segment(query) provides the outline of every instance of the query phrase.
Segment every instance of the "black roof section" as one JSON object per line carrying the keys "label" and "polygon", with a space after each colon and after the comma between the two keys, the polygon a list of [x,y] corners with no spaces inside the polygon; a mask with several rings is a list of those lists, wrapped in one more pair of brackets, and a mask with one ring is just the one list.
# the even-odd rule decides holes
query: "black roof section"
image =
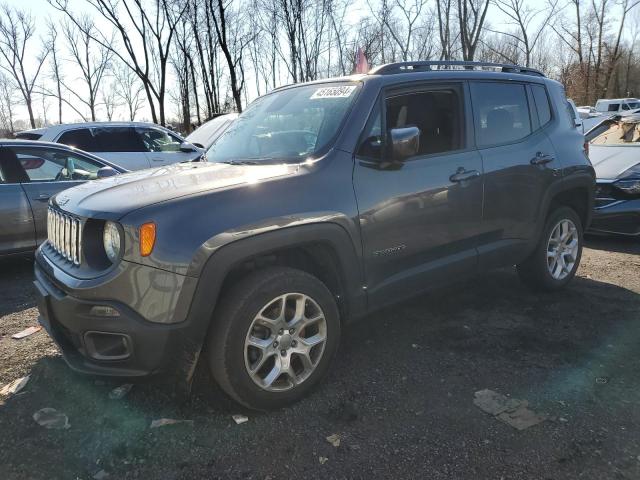
{"label": "black roof section", "polygon": [[391,63],[376,67],[367,72],[371,75],[383,75],[407,73],[418,72],[438,71],[455,70],[487,70],[498,71],[506,73],[515,73],[545,77],[541,71],[531,68],[510,64],[506,64],[486,62],[452,61],[416,61],[412,62],[401,62]]}

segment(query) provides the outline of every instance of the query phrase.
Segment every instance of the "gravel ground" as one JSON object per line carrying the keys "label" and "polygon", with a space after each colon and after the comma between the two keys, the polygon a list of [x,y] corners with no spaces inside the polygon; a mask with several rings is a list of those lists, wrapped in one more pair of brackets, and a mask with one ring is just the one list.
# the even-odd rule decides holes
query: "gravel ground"
{"label": "gravel ground", "polygon": [[[208,380],[205,372],[199,372],[194,395],[187,402],[178,402],[164,386],[138,384],[123,400],[109,400],[108,393],[116,384],[74,374],[66,367],[56,348],[43,331],[21,340],[13,340],[10,335],[36,323],[30,261],[17,259],[0,263],[0,386],[28,373],[32,377],[22,393],[0,401],[0,479],[82,479],[101,478],[122,479],[275,478],[583,479],[640,479],[640,363],[638,352],[640,332],[640,242],[591,239],[577,278],[565,292],[549,295],[532,294],[518,282],[514,269],[499,270],[467,283],[392,307],[348,328],[330,376],[314,394],[291,408],[263,415],[240,410],[222,396]],[[487,388],[529,402],[529,408],[550,418],[521,432],[478,409],[473,403],[474,392]],[[33,421],[32,414],[45,406],[68,414],[70,429],[48,431]],[[151,421],[163,417],[193,421],[150,430]],[[237,426],[231,416],[239,412],[247,415],[250,421]],[[341,438],[337,448],[325,439],[335,433]]]}

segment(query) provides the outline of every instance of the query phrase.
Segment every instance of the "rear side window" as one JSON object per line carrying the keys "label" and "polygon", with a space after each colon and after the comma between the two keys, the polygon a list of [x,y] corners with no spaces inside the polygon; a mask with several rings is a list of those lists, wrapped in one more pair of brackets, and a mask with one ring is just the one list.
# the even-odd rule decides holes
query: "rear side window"
{"label": "rear side window", "polygon": [[28,132],[20,132],[15,135],[17,139],[32,140],[36,140],[40,139],[42,135],[40,134]]}
{"label": "rear side window", "polygon": [[100,147],[99,152],[145,152],[146,149],[141,138],[134,128],[126,127],[101,127],[92,129],[95,138]]}
{"label": "rear side window", "polygon": [[608,109],[608,111],[612,111],[616,112],[619,110],[620,104],[616,103],[611,103],[613,104],[609,104]]}
{"label": "rear side window", "polygon": [[97,142],[89,129],[85,128],[81,129],[77,129],[64,132],[60,137],[57,142],[63,144],[77,148],[89,152],[95,152],[99,151]]}
{"label": "rear side window", "polygon": [[58,143],[62,143],[89,152],[142,152],[146,151],[145,147],[142,140],[134,128],[126,127],[98,127],[72,130],[64,133],[59,138]]}
{"label": "rear side window", "polygon": [[538,116],[540,126],[546,125],[551,119],[551,112],[547,95],[546,90],[544,86],[533,84],[531,87]]}
{"label": "rear side window", "polygon": [[479,147],[516,142],[526,137],[532,133],[532,129],[526,92],[524,85],[519,84],[495,82],[477,82],[471,84],[471,90],[473,105],[476,140]]}

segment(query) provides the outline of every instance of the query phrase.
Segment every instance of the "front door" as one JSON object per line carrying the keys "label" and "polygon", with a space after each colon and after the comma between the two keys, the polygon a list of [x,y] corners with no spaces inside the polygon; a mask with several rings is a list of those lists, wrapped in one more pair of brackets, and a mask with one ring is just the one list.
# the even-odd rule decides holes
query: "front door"
{"label": "front door", "polygon": [[19,182],[24,179],[24,172],[20,167],[18,161],[9,149],[1,146],[0,151],[0,255],[34,249],[36,245],[35,240],[35,232],[32,212],[26,195]]}
{"label": "front door", "polygon": [[45,145],[41,146],[13,146],[9,147],[18,160],[24,172],[24,177],[21,185],[29,200],[34,220],[37,244],[41,243],[47,239],[47,211],[49,199],[58,192],[79,185],[85,181],[97,179],[97,173],[103,164],[77,153]]}
{"label": "front door", "polygon": [[[354,186],[359,208],[359,219],[363,240],[367,288],[370,304],[374,308],[411,296],[422,290],[458,279],[475,271],[477,262],[476,243],[481,228],[482,206],[482,159],[470,142],[471,122],[468,106],[468,92],[464,83],[424,85],[424,87],[386,91],[371,117],[355,161]],[[391,129],[416,126],[421,131],[418,154],[401,162],[391,161],[389,141]]]}
{"label": "front door", "polygon": [[196,152],[183,152],[180,148],[183,142],[180,138],[158,128],[146,127],[139,127],[136,130],[142,139],[147,151],[147,156],[152,167],[155,167],[193,160],[203,154]]}

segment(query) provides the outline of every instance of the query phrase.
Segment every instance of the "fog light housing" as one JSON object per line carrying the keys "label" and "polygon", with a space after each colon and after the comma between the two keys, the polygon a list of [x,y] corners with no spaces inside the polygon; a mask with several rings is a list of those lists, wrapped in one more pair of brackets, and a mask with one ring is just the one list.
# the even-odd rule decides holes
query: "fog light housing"
{"label": "fog light housing", "polygon": [[91,316],[108,317],[119,317],[120,315],[119,311],[112,307],[104,305],[96,305],[91,308],[89,313]]}
{"label": "fog light housing", "polygon": [[116,333],[91,331],[84,334],[84,342],[87,354],[92,358],[98,360],[122,360],[128,358],[131,354],[131,340],[127,335]]}

